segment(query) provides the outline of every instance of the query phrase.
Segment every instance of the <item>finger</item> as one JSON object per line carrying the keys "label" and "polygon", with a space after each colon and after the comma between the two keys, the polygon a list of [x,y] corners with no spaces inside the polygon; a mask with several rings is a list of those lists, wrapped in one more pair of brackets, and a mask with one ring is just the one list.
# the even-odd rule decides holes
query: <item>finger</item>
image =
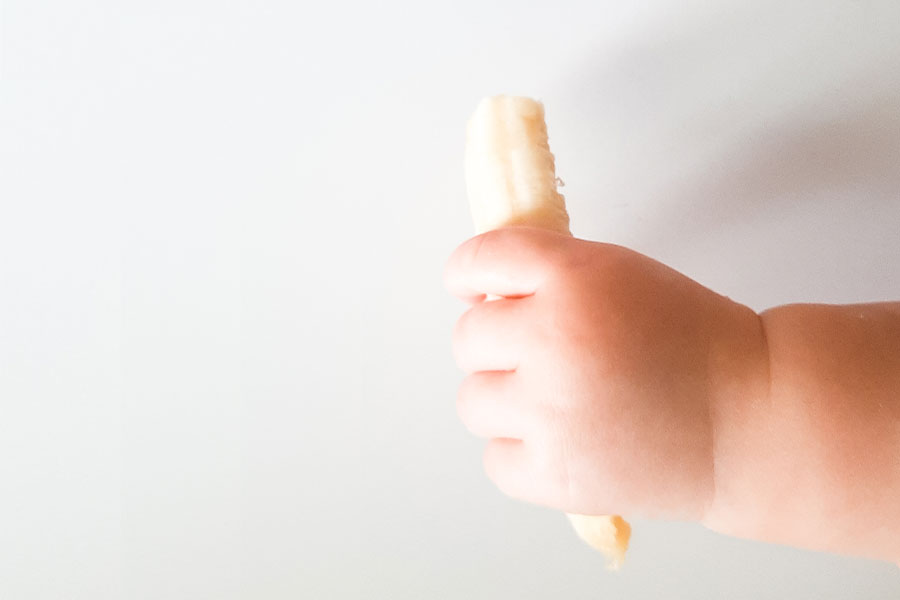
{"label": "finger", "polygon": [[453,331],[453,353],[458,366],[466,373],[473,373],[479,371],[513,371],[518,367],[527,319],[524,315],[529,305],[526,299],[499,299],[474,305],[459,318]]}
{"label": "finger", "polygon": [[530,501],[535,496],[534,489],[532,461],[528,447],[523,441],[519,440],[503,438],[496,438],[489,441],[484,452],[484,466],[487,476],[504,494],[520,500]]}
{"label": "finger", "polygon": [[517,385],[518,380],[514,373],[503,371],[476,372],[466,377],[460,386],[457,401],[457,412],[462,422],[471,433],[479,437],[492,438],[526,439],[534,428],[533,417],[523,399],[523,392]]}
{"label": "finger", "polygon": [[446,287],[454,295],[466,301],[478,301],[486,295],[509,297],[521,297],[533,294],[546,278],[559,254],[560,247],[571,237],[535,228],[516,226],[502,228],[479,235],[463,243],[451,256],[445,269],[444,278]]}

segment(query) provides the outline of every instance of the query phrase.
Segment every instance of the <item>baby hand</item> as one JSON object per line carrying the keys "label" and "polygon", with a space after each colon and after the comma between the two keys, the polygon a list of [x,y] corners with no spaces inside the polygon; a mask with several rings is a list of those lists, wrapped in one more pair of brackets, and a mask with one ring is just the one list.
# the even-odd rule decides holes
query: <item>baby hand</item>
{"label": "baby hand", "polygon": [[757,327],[758,315],[659,263],[623,247],[586,241],[528,227],[509,227],[479,235],[462,244],[450,258],[444,277],[450,292],[472,304],[455,327],[453,343],[456,361],[467,374],[458,393],[458,412],[464,424],[474,434],[489,439],[483,460],[488,475],[502,491],[516,498],[579,514],[621,514],[699,520],[714,498],[715,402],[734,389],[734,374],[740,371],[740,338]]}

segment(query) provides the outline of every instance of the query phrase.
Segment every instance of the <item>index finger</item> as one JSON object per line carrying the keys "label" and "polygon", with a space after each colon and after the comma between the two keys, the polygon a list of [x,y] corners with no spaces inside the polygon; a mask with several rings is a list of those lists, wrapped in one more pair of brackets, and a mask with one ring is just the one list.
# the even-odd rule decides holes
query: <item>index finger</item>
{"label": "index finger", "polygon": [[447,263],[444,274],[445,287],[454,295],[466,301],[475,302],[482,300],[486,296],[497,296],[511,298],[528,296],[534,294],[547,277],[558,255],[561,245],[570,237],[542,229],[519,226],[513,226],[490,231],[476,236],[463,243],[453,253]]}

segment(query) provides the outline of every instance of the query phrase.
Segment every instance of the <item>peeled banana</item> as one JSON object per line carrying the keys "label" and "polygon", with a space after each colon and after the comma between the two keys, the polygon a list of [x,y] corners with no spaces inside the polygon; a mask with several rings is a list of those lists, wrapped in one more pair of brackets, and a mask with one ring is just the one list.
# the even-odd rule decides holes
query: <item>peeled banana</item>
{"label": "peeled banana", "polygon": [[[559,181],[556,176],[554,158],[549,148],[543,104],[525,97],[498,96],[483,99],[468,122],[465,158],[467,192],[475,225],[479,233],[507,225],[521,224],[544,228],[570,235],[568,215],[563,195],[558,192]],[[631,526],[619,516],[600,516],[568,515],[579,537],[608,557],[610,568],[619,568],[628,546]]]}

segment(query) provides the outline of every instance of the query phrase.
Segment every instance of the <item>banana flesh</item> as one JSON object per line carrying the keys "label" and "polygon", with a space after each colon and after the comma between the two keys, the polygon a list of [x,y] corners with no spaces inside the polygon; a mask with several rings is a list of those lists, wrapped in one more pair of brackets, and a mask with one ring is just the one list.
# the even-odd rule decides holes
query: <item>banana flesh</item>
{"label": "banana flesh", "polygon": [[619,515],[607,516],[593,516],[568,514],[569,519],[576,532],[581,539],[606,556],[609,568],[616,570],[623,564],[631,535],[631,525]]}
{"label": "banana flesh", "polygon": [[468,122],[465,159],[467,190],[472,214],[477,230],[481,232],[507,225],[524,224],[569,234],[569,220],[563,196],[558,192],[553,156],[549,148],[543,105],[529,98],[504,96],[483,99]]}
{"label": "banana flesh", "polygon": [[[569,220],[563,195],[559,193],[554,158],[549,147],[543,104],[525,97],[498,96],[483,99],[468,122],[465,158],[467,191],[474,222],[479,233],[507,225],[530,225],[570,235]],[[606,556],[611,568],[618,568],[624,559],[631,532],[631,526],[619,516],[600,516],[568,515],[578,536]]]}

